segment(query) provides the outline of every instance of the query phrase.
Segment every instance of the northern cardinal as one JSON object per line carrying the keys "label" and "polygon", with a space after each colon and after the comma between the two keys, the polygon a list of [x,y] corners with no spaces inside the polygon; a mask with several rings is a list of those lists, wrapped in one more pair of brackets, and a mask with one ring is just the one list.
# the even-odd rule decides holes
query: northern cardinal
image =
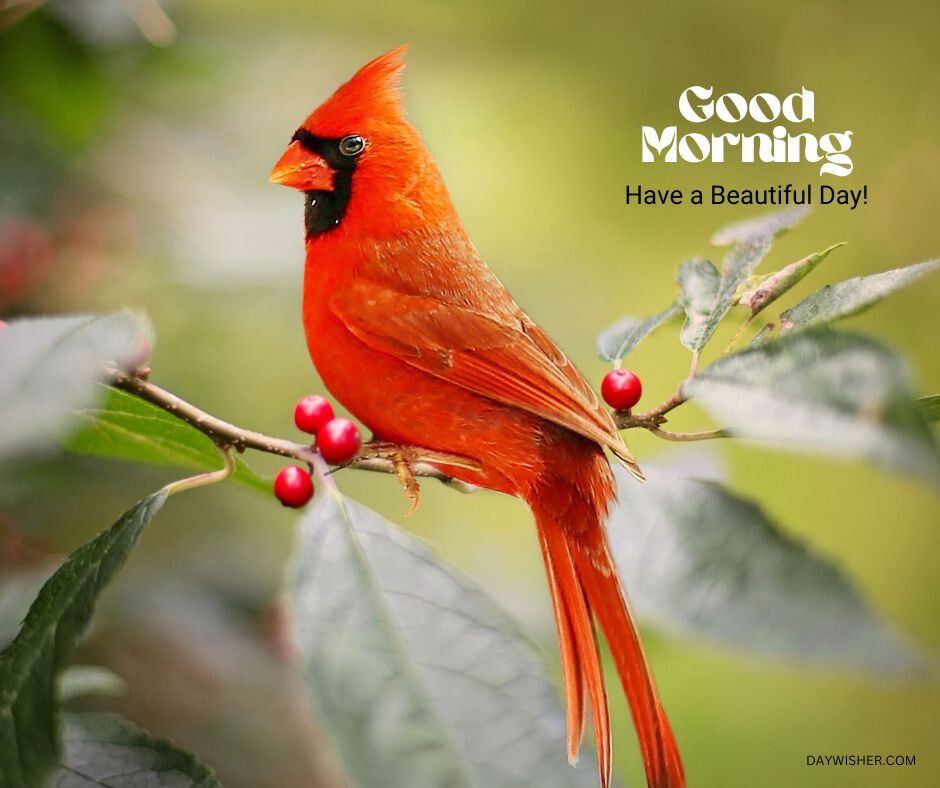
{"label": "northern cardinal", "polygon": [[641,472],[609,415],[582,376],[544,332],[521,309],[479,255],[457,215],[439,171],[416,129],[405,119],[399,86],[405,48],[398,48],[366,64],[303,122],[271,174],[271,181],[304,191],[306,242],[303,318],[309,352],[328,390],[382,441],[462,456],[473,460],[479,470],[441,465],[442,472],[473,484],[523,498],[533,511],[553,602],[566,688],[569,762],[576,763],[584,730],[586,694],[590,702],[603,787],[611,779],[611,741],[606,693],[594,622],[604,631],[630,706],[650,788],[678,788],[685,785],[681,761],[611,557],[603,524],[616,489],[604,446],[641,479]]}

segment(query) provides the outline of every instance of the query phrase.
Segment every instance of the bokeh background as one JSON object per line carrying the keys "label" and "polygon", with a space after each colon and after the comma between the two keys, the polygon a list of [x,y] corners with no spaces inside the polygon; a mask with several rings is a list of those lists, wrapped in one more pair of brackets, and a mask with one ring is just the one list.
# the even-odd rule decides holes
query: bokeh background
{"label": "bokeh background", "polygon": [[[650,314],[671,302],[677,263],[704,251],[715,227],[760,212],[745,208],[624,206],[624,184],[687,188],[821,182],[817,165],[641,165],[640,126],[680,124],[677,95],[692,83],[745,93],[816,91],[816,132],[854,130],[854,173],[834,186],[870,186],[868,206],[819,208],[798,230],[777,241],[768,264],[785,263],[838,241],[849,241],[795,293],[800,297],[822,283],[940,256],[940,61],[936,54],[939,7],[924,2],[645,3],[370,2],[82,0],[43,3],[4,1],[0,18],[0,316],[136,307],[149,313],[158,335],[152,364],[156,381],[226,420],[293,438],[292,403],[322,387],[307,358],[299,318],[302,247],[301,198],[267,183],[267,174],[299,121],[362,63],[397,44],[411,42],[405,79],[408,111],[438,159],[458,208],[482,253],[517,298],[595,382],[606,372],[594,352],[594,335],[624,314]],[[198,750],[231,786],[295,785],[312,755],[302,745],[277,653],[278,594],[292,542],[294,516],[265,499],[228,485],[170,502],[104,605],[83,656],[110,664],[130,685],[119,706],[138,722]],[[695,787],[927,786],[940,784],[940,688],[932,678],[893,680],[780,663],[649,630],[647,645]],[[714,447],[734,489],[756,499],[788,531],[836,559],[882,612],[933,654],[940,650],[940,506],[927,488],[856,463],[737,445]],[[347,472],[338,477],[343,490],[430,541],[440,553],[487,587],[543,648],[557,672],[551,611],[528,512],[517,502],[487,493],[466,498],[426,483],[421,511],[405,521],[406,501],[393,478]],[[175,472],[63,457],[46,457],[4,469],[0,483],[2,571],[19,570],[77,545]],[[850,323],[904,350],[920,392],[940,392],[940,277],[933,276]],[[672,330],[645,341],[630,363],[643,376],[649,405],[671,393],[689,363]],[[821,753],[915,754],[914,768],[807,767],[806,755]],[[637,786],[640,772],[624,702],[614,698],[618,776]],[[679,450],[643,434],[631,442],[641,462],[658,461]],[[689,407],[673,423],[675,429],[700,429],[706,417]],[[279,464],[263,456],[255,464],[273,474]]]}

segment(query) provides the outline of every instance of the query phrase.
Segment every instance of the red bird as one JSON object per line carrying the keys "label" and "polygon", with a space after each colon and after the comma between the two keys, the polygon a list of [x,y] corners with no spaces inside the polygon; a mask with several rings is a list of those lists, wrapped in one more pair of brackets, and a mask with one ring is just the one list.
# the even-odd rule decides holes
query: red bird
{"label": "red bird", "polygon": [[[533,510],[553,601],[566,688],[569,762],[576,763],[584,729],[586,694],[589,699],[599,754],[601,785],[608,786],[611,776],[611,741],[606,693],[594,623],[605,633],[629,702],[650,788],[680,788],[685,782],[676,743],[660,701],[609,550],[603,524],[615,492],[614,478],[602,448],[607,447],[640,479],[641,473],[610,416],[589,386],[549,337],[524,313],[483,260],[460,221],[438,169],[415,128],[404,117],[399,85],[404,47],[369,62],[304,121],[273,171],[270,180],[305,192],[306,259],[302,316],[310,354],[328,390],[382,441],[467,457],[477,469],[440,465],[442,471],[466,482],[523,498]],[[380,386],[363,383],[365,370]]]}

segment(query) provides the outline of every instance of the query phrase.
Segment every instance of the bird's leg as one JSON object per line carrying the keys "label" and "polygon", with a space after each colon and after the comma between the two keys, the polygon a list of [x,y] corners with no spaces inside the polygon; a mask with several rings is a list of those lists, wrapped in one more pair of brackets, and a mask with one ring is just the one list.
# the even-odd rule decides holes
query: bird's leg
{"label": "bird's leg", "polygon": [[412,447],[393,444],[373,440],[363,445],[361,453],[364,456],[377,457],[391,461],[396,476],[401,484],[411,504],[406,516],[413,514],[418,508],[420,501],[420,486],[413,471],[413,466],[417,457],[417,451]]}
{"label": "bird's leg", "polygon": [[405,516],[411,516],[418,508],[420,501],[420,486],[412,470],[412,463],[406,458],[404,454],[400,453],[392,458],[395,474],[402,485],[411,505],[409,510]]}
{"label": "bird's leg", "polygon": [[344,467],[348,466],[370,470],[393,471],[402,484],[412,505],[409,515],[416,510],[419,502],[420,489],[415,477],[431,477],[440,479],[450,486],[463,492],[471,492],[478,488],[471,484],[446,475],[440,466],[465,469],[476,472],[482,471],[479,462],[471,458],[416,446],[390,443],[373,438],[362,445],[358,456]]}

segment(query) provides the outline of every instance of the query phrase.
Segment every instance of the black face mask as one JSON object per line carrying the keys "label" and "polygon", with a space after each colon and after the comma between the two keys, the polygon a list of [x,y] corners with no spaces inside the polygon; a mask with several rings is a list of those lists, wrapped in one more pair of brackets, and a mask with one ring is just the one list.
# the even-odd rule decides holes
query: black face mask
{"label": "black face mask", "polygon": [[357,164],[358,157],[365,148],[365,142],[360,135],[348,135],[341,138],[328,138],[315,135],[303,128],[296,131],[291,141],[298,141],[307,150],[321,157],[333,170],[333,190],[312,190],[305,192],[305,226],[307,238],[316,237],[337,227],[343,219],[348,206],[352,188],[352,176]]}

